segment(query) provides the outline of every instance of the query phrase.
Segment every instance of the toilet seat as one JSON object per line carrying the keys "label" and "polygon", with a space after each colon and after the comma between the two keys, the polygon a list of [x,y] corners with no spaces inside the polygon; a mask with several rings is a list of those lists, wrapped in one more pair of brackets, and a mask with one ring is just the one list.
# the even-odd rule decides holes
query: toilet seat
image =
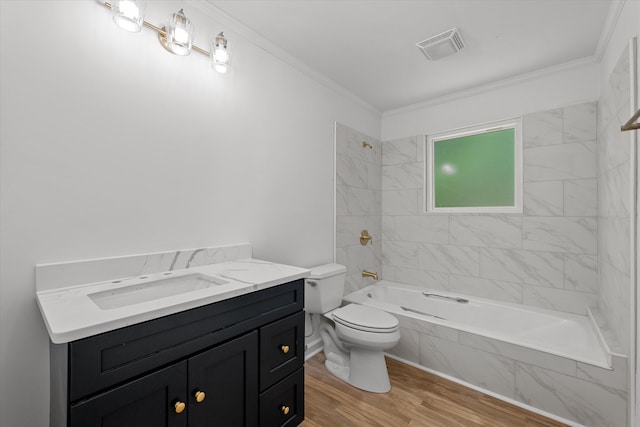
{"label": "toilet seat", "polygon": [[384,311],[357,304],[350,304],[332,311],[332,317],[335,322],[349,328],[365,332],[386,333],[392,333],[398,330],[399,322],[395,317]]}

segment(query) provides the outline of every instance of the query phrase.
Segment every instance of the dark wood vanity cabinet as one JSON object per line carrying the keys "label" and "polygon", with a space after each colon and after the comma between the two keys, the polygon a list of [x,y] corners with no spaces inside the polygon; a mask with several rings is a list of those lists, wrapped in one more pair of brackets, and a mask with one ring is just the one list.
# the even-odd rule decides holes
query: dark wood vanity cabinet
{"label": "dark wood vanity cabinet", "polygon": [[85,427],[116,427],[285,426],[297,426],[304,418],[304,345],[303,280],[292,282],[62,345],[52,345],[52,426]]}

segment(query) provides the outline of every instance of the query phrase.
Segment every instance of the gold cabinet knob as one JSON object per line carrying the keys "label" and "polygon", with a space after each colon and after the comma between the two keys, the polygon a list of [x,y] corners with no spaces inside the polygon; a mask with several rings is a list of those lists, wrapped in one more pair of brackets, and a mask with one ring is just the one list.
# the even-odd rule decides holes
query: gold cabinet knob
{"label": "gold cabinet knob", "polygon": [[184,402],[178,401],[174,404],[175,412],[178,414],[182,413],[185,410],[186,406]]}
{"label": "gold cabinet knob", "polygon": [[201,391],[197,390],[199,391],[195,391],[194,396],[196,400],[197,403],[200,403],[204,401],[206,396],[205,392]]}
{"label": "gold cabinet knob", "polygon": [[285,345],[282,345],[281,347],[281,351],[286,354],[288,353],[290,349],[289,346]]}
{"label": "gold cabinet knob", "polygon": [[282,405],[281,407],[281,411],[284,415],[288,415],[289,411],[290,413],[290,408],[288,406]]}

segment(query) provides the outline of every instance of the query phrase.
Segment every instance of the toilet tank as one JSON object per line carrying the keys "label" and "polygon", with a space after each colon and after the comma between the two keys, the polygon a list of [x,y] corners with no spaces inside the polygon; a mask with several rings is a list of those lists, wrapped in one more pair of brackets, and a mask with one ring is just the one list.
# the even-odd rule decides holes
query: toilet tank
{"label": "toilet tank", "polygon": [[344,290],[346,271],[346,267],[339,264],[326,264],[309,269],[311,270],[310,276],[305,281],[305,309],[307,313],[325,313],[340,306],[341,304]]}

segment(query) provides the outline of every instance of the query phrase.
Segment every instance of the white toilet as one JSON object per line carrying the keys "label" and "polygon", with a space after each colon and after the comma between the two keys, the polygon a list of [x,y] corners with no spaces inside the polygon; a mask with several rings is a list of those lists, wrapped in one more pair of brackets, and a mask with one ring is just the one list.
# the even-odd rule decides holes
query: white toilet
{"label": "white toilet", "polygon": [[391,388],[383,351],[394,347],[400,339],[398,320],[387,312],[356,304],[350,304],[340,308],[345,284],[346,267],[338,264],[326,264],[311,269],[311,274],[305,281],[305,309],[308,314],[323,314],[330,322],[321,322],[320,333],[323,343],[326,359],[325,366],[332,374],[356,387],[367,391],[381,393],[388,392]]}

